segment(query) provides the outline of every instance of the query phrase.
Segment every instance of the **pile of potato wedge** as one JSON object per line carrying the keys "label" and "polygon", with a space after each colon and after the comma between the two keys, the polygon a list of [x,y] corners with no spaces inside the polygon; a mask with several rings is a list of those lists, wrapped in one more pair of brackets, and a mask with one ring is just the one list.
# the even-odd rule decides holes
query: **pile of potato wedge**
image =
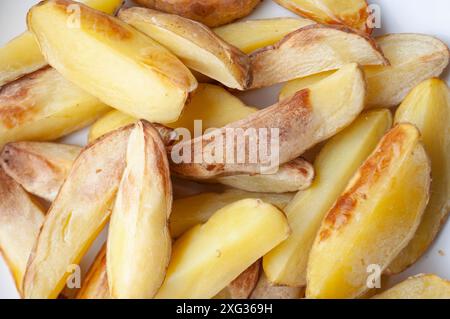
{"label": "pile of potato wedge", "polygon": [[[298,299],[303,298],[450,298],[450,282],[431,274],[419,274],[391,288],[370,286],[374,268],[383,278],[404,272],[428,250],[446,219],[450,208],[450,92],[446,82],[438,78],[449,64],[450,52],[446,44],[434,37],[422,34],[389,34],[373,38],[368,5],[364,0],[339,1],[275,0],[278,4],[298,14],[298,18],[285,18],[233,21],[249,15],[262,1],[258,0],[137,0],[138,6],[124,5],[122,0],[44,0],[27,12],[27,31],[0,48],[0,251],[9,268],[22,298],[77,298],[81,299],[148,298]],[[243,161],[207,162],[206,149],[234,129],[279,129],[279,169],[267,175],[262,168],[268,163],[261,157],[252,162],[248,153]],[[244,104],[236,94],[283,83],[277,104],[261,109]],[[108,226],[106,242],[78,287],[67,287],[67,282],[98,236]],[[89,126],[89,141],[85,147],[58,143],[58,139]],[[223,142],[216,150],[228,154],[246,150],[247,140],[230,145]],[[180,149],[191,149],[190,159],[203,158],[182,163],[172,157]],[[256,148],[265,142],[255,140]]]}

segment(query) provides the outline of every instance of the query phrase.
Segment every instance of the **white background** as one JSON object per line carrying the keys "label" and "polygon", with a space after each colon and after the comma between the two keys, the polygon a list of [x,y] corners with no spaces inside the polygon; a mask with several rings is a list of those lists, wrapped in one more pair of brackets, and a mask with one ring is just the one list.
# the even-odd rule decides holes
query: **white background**
{"label": "white background", "polygon": [[[381,29],[377,30],[376,34],[405,32],[414,33],[424,33],[436,36],[450,45],[450,0],[369,0],[369,2],[380,5],[382,22]],[[419,262],[404,273],[391,279],[390,284],[397,282],[410,275],[421,273],[433,273],[450,280],[450,222],[448,222],[434,244],[423,258]],[[26,29],[25,18],[28,7],[39,1],[33,0],[0,0],[0,45],[4,44],[13,37],[18,35]],[[260,106],[261,107],[271,105],[276,99],[277,88],[271,88],[242,94],[241,98],[250,105]],[[7,266],[0,257],[0,298],[17,298],[18,296]],[[264,0],[264,3],[248,18],[261,18],[291,16],[295,15],[268,0]],[[64,140],[69,143],[84,144],[86,139],[85,131],[81,131]],[[448,70],[444,76],[449,83],[450,78]]]}

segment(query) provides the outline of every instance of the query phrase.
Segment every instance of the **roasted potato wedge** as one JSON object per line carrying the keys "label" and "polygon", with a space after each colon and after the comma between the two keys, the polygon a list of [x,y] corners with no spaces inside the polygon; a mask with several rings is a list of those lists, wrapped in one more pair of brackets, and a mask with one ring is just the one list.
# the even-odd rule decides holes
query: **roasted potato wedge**
{"label": "roasted potato wedge", "polygon": [[170,52],[154,41],[118,19],[78,3],[79,13],[78,25],[71,25],[69,7],[77,3],[69,0],[47,0],[36,5],[29,11],[27,19],[29,30],[33,32],[39,43],[42,51],[48,62],[66,78],[109,105],[135,117],[162,123],[169,123],[177,120],[183,108],[189,93],[196,88],[197,82],[189,70]]}
{"label": "roasted potato wedge", "polygon": [[362,32],[371,33],[372,29],[368,23],[370,16],[368,5],[366,0],[341,0],[339,1],[333,0],[275,0],[274,1],[297,14],[304,16],[323,24],[344,25]]}
{"label": "roasted potato wedge", "polygon": [[290,237],[262,258],[264,271],[269,280],[275,284],[296,287],[306,286],[306,271],[309,253],[323,218],[339,196],[344,190],[348,182],[359,167],[373,151],[384,134],[392,126],[392,116],[388,110],[380,110],[361,114],[355,122],[327,142],[316,159],[315,168],[317,174],[311,187],[305,191],[300,191],[285,209],[292,231]]}
{"label": "roasted potato wedge", "polygon": [[275,285],[269,281],[264,273],[262,273],[257,284],[250,297],[250,299],[299,299],[304,297],[305,288],[296,287],[280,286]]}
{"label": "roasted potato wedge", "polygon": [[[41,52],[39,46],[34,37],[33,34],[27,31],[12,40],[2,47],[0,47],[0,87],[7,83],[17,79],[25,75],[33,72],[47,65],[47,62]],[[79,0],[79,2],[83,3],[93,8],[104,12],[110,14],[114,13],[117,8],[122,4],[123,0]]]}
{"label": "roasted potato wedge", "polygon": [[421,131],[424,147],[431,160],[432,174],[432,179],[430,200],[424,214],[420,225],[415,235],[408,245],[390,265],[388,272],[393,273],[401,272],[418,260],[425,252],[431,244],[448,216],[450,209],[450,123],[450,102],[449,89],[444,81],[437,79],[431,79],[422,83],[414,89],[411,92],[398,109],[395,118],[396,123],[407,122],[413,124]]}
{"label": "roasted potato wedge", "polygon": [[219,82],[230,88],[242,90],[246,89],[251,83],[250,61],[247,55],[223,40],[207,27],[198,22],[187,19],[176,15],[163,13],[155,10],[143,8],[134,7],[119,11],[119,18],[155,40],[167,48],[178,57],[186,66]]}
{"label": "roasted potato wedge", "polygon": [[15,142],[5,145],[0,155],[0,163],[5,172],[23,187],[28,192],[50,201],[54,200],[64,180],[67,176],[75,159],[81,153],[81,147],[70,145],[40,142]]}
{"label": "roasted potato wedge", "polygon": [[[390,62],[390,66],[380,66],[364,67],[366,76],[368,96],[366,104],[368,108],[377,107],[393,107],[398,105],[414,87],[423,81],[431,77],[438,76],[443,72],[449,62],[449,51],[446,45],[438,39],[426,35],[412,34],[390,34],[376,39],[377,43],[384,53],[386,57]],[[290,81],[282,89],[280,95],[280,100],[285,99],[294,94],[298,91],[322,80],[334,72],[332,71]]]}
{"label": "roasted potato wedge", "polygon": [[28,259],[33,248],[40,229],[44,220],[44,209],[17,183],[0,168],[0,192],[1,196],[0,207],[0,253],[4,258],[14,278],[18,292],[22,295],[22,285],[27,265]]}
{"label": "roasted potato wedge", "polygon": [[289,228],[284,214],[276,208],[257,199],[245,199],[226,206],[215,213],[205,224],[196,226],[186,233],[175,242],[172,256],[164,283],[158,292],[155,298],[187,298],[191,299],[202,298],[211,298],[217,294],[246,269],[288,236]]}
{"label": "roasted potato wedge", "polygon": [[85,92],[66,80],[55,70],[47,67],[8,84],[0,88],[0,147],[9,142],[23,140],[52,140],[70,133],[87,125],[110,109],[96,98]]}
{"label": "roasted potato wedge", "polygon": [[79,262],[93,241],[109,219],[111,209],[126,163],[126,150],[130,133],[134,126],[128,126],[104,136],[83,150],[76,160],[50,209],[29,262],[24,282],[24,294],[26,298],[56,298],[65,285],[65,281],[68,276],[68,266]]}
{"label": "roasted potato wedge", "polygon": [[253,52],[250,56],[253,75],[252,89],[270,86],[279,83],[339,68],[349,63],[358,63],[362,65],[388,65],[388,61],[378,47],[373,39],[341,27],[328,27],[321,25],[311,25],[299,29],[287,35],[277,43]]}
{"label": "roasted potato wedge", "polygon": [[343,194],[339,197],[324,219],[310,253],[307,269],[307,285],[306,296],[310,298],[355,298],[368,290],[366,282],[370,274],[368,266],[377,265],[382,273],[402,249],[406,246],[418,227],[429,197],[429,189],[431,180],[429,159],[420,141],[419,131],[411,124],[401,124],[396,126],[385,135],[373,153],[365,162],[351,180]]}
{"label": "roasted potato wedge", "polygon": [[[214,157],[215,163],[208,163],[205,159],[210,158],[211,149],[217,150],[222,155],[246,152],[246,139],[234,137],[237,143],[225,143],[232,133],[237,135],[248,130],[265,129],[271,134],[278,129],[280,133],[278,137],[280,142],[278,156],[279,164],[284,164],[300,156],[303,152],[340,131],[352,122],[361,111],[364,105],[365,93],[365,83],[363,73],[356,64],[351,64],[344,67],[332,77],[298,93],[293,97],[255,113],[242,120],[227,125],[219,129],[189,141],[184,141],[173,146],[171,150],[171,168],[174,173],[184,177],[200,179],[209,179],[228,175],[260,173],[274,163],[264,162],[260,157],[252,164],[248,159],[241,161]],[[196,163],[188,158],[201,159],[205,161]],[[262,143],[258,136],[254,136],[256,143]]]}
{"label": "roasted potato wedge", "polygon": [[171,238],[169,233],[168,222],[172,204],[172,190],[169,167],[164,145],[158,133],[149,123],[137,122],[130,134],[127,150],[125,170],[117,193],[109,227],[107,246],[107,270],[110,293],[112,297],[122,299],[151,298],[156,294],[164,279],[171,253]]}
{"label": "roasted potato wedge", "polygon": [[248,54],[258,49],[275,44],[288,34],[298,29],[315,23],[311,20],[299,18],[274,18],[272,19],[264,19],[240,21],[213,29],[216,34],[229,43]]}
{"label": "roasted potato wedge", "polygon": [[106,244],[99,252],[89,270],[82,284],[81,288],[76,295],[76,299],[110,299],[111,297],[109,289],[106,268]]}
{"label": "roasted potato wedge", "polygon": [[249,15],[262,0],[136,0],[136,3],[154,9],[175,14],[194,20],[198,21],[210,27],[213,27],[223,25],[235,20]]}
{"label": "roasted potato wedge", "polygon": [[225,288],[214,297],[216,299],[248,299],[253,290],[254,290],[260,276],[260,265],[261,267],[260,259],[248,268],[235,279]]}
{"label": "roasted potato wedge", "polygon": [[373,297],[373,299],[450,299],[450,282],[431,274],[421,274],[410,278],[409,278],[384,292]]}

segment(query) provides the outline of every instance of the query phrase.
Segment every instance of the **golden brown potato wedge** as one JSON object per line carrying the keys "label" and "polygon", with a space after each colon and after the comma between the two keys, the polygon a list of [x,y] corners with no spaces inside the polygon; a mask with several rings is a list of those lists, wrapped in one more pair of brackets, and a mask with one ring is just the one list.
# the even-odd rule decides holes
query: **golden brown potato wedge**
{"label": "golden brown potato wedge", "polygon": [[143,8],[135,7],[119,11],[119,18],[142,32],[161,44],[177,56],[188,67],[218,81],[226,86],[230,88],[242,90],[246,89],[251,83],[250,61],[247,55],[223,40],[207,27],[198,22],[181,17],[177,15],[163,13],[155,10]]}
{"label": "golden brown potato wedge", "polygon": [[411,92],[398,109],[395,118],[396,123],[408,122],[415,125],[421,133],[424,146],[431,161],[432,173],[431,196],[420,225],[415,235],[408,245],[390,265],[388,269],[390,273],[397,273],[401,272],[418,260],[431,244],[448,216],[450,209],[450,124],[450,102],[449,89],[444,81],[437,79],[431,79],[422,83],[414,89]]}
{"label": "golden brown potato wedge", "polygon": [[59,189],[70,170],[75,159],[81,153],[81,147],[70,145],[40,142],[15,142],[5,145],[0,156],[0,163],[5,172],[30,193],[31,193],[52,202],[56,196]]}
{"label": "golden brown potato wedge", "polygon": [[194,20],[198,21],[208,26],[213,27],[223,25],[235,20],[249,15],[262,0],[136,0],[136,3],[154,9],[175,14]]}
{"label": "golden brown potato wedge", "polygon": [[76,295],[76,299],[109,299],[111,298],[109,290],[107,274],[106,269],[106,244],[99,252],[89,270],[82,284],[81,288]]}
{"label": "golden brown potato wedge", "polygon": [[0,167],[0,194],[1,198],[0,205],[0,253],[4,258],[14,278],[18,292],[22,295],[22,285],[27,265],[28,259],[33,248],[40,229],[44,220],[44,209],[18,184],[11,178]]}
{"label": "golden brown potato wedge", "polygon": [[450,299],[450,282],[446,280],[442,279],[435,275],[429,274],[421,274],[410,278],[409,278],[384,292],[373,297],[373,299]]}
{"label": "golden brown potato wedge", "polygon": [[383,55],[374,40],[370,38],[342,27],[328,27],[321,25],[310,25],[297,30],[285,36],[282,40],[275,44],[253,52],[250,56],[253,75],[252,88],[266,87],[279,83],[339,68],[349,63],[357,63],[361,65],[385,65],[389,63]]}
{"label": "golden brown potato wedge", "polygon": [[[270,137],[263,136],[267,140],[279,138],[279,151],[276,155],[280,165],[299,157],[306,150],[337,133],[353,121],[361,111],[364,105],[365,93],[365,83],[363,73],[356,64],[351,64],[344,67],[332,77],[298,93],[291,98],[250,115],[244,119],[230,124],[199,137],[176,144],[171,148],[172,172],[183,177],[202,179],[207,179],[229,175],[260,173],[274,164],[272,156],[260,156],[252,163],[248,144],[261,145],[265,141],[254,132],[266,132]],[[243,161],[235,156],[241,153],[245,154],[247,158]],[[245,134],[249,135],[255,143],[248,143]],[[227,143],[227,139],[233,141],[234,137],[234,143]]]}
{"label": "golden brown potato wedge", "polygon": [[39,43],[42,51],[48,62],[66,78],[109,105],[135,117],[163,123],[176,121],[182,110],[189,93],[196,88],[197,82],[189,70],[174,55],[154,41],[118,19],[78,3],[78,18],[71,22],[70,7],[77,3],[69,0],[47,0],[36,5],[29,11],[27,21],[29,30],[33,32]]}
{"label": "golden brown potato wedge", "polygon": [[[47,65],[47,62],[41,52],[39,46],[34,37],[33,34],[27,31],[12,40],[2,47],[0,47],[0,87],[7,83],[17,79],[24,75],[31,73]],[[117,8],[121,6],[123,0],[79,0],[79,2],[83,3],[95,9],[111,14],[115,12]],[[71,8],[71,12],[74,13],[75,8]]]}
{"label": "golden brown potato wedge", "polygon": [[203,298],[211,298],[217,294],[246,269],[288,236],[289,228],[284,214],[275,207],[256,199],[245,199],[224,207],[214,214],[205,224],[195,226],[176,241],[174,245],[172,257],[164,283],[158,292],[155,298],[186,298],[190,299]]}
{"label": "golden brown potato wedge", "polygon": [[156,294],[164,279],[171,255],[171,238],[169,233],[168,222],[172,204],[172,188],[170,178],[169,166],[164,145],[158,133],[149,123],[137,122],[130,134],[127,147],[126,166],[117,193],[109,227],[107,246],[107,270],[110,293],[112,297],[122,299],[151,298]]}
{"label": "golden brown potato wedge", "polygon": [[[443,72],[449,62],[449,51],[446,45],[438,39],[426,35],[414,34],[390,34],[376,39],[376,41],[386,57],[390,62],[390,66],[378,66],[364,67],[367,84],[367,100],[366,104],[368,108],[375,107],[393,107],[398,105],[414,87],[423,81],[431,77],[438,76]],[[282,89],[280,93],[280,100],[288,98],[300,90],[324,79],[334,72],[331,71],[294,80],[287,83]]]}
{"label": "golden brown potato wedge", "polygon": [[368,23],[370,16],[368,5],[366,0],[342,0],[340,1],[332,0],[276,0],[274,1],[297,14],[304,16],[323,24],[332,24],[345,25],[351,28],[362,32],[371,33],[372,29]]}
{"label": "golden brown potato wedge", "polygon": [[368,290],[367,282],[371,274],[370,269],[377,267],[381,274],[401,250],[406,246],[418,227],[429,197],[430,177],[430,162],[420,141],[419,131],[411,124],[401,124],[396,126],[385,135],[373,153],[365,162],[351,180],[343,194],[339,197],[324,219],[310,253],[307,269],[307,287],[306,296],[312,298],[355,298]]}
{"label": "golden brown potato wedge", "polygon": [[54,69],[47,67],[8,84],[0,88],[0,148],[8,142],[22,140],[52,140],[68,134],[89,124],[110,109],[96,98],[85,92],[66,80]]}
{"label": "golden brown potato wedge", "polygon": [[285,209],[292,231],[290,237],[262,258],[264,271],[269,280],[275,284],[296,287],[306,286],[306,271],[309,253],[323,218],[339,196],[344,190],[348,182],[359,167],[373,151],[382,137],[392,125],[392,116],[388,110],[380,110],[361,114],[355,122],[327,142],[320,152],[315,163],[316,176],[311,188],[298,193]]}
{"label": "golden brown potato wedge", "polygon": [[125,167],[126,150],[129,136],[133,126],[128,126],[104,136],[83,150],[76,160],[50,209],[29,262],[24,282],[24,293],[26,298],[56,298],[65,285],[65,280],[69,276],[68,267],[79,262],[91,244],[108,220],[113,202]]}
{"label": "golden brown potato wedge", "polygon": [[269,281],[264,273],[262,273],[257,284],[250,297],[250,299],[299,299],[304,297],[305,288],[282,286],[278,286],[273,284]]}
{"label": "golden brown potato wedge", "polygon": [[253,290],[254,290],[260,276],[260,265],[261,267],[260,259],[248,268],[235,279],[225,288],[214,297],[214,299],[248,299]]}
{"label": "golden brown potato wedge", "polygon": [[264,19],[240,21],[213,29],[215,33],[227,42],[233,45],[242,51],[248,54],[258,49],[274,44],[279,41],[285,36],[291,32],[308,25],[315,24],[311,20],[299,18],[275,18],[271,19]]}

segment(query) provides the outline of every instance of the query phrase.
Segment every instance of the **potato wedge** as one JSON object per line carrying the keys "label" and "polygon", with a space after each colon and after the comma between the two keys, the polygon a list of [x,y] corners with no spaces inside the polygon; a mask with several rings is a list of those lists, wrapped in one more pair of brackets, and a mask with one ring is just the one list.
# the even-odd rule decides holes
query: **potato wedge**
{"label": "potato wedge", "polygon": [[[351,64],[344,67],[332,77],[298,93],[293,97],[255,113],[242,120],[227,125],[219,129],[189,141],[182,141],[171,148],[172,172],[182,177],[201,179],[209,179],[228,175],[261,173],[264,169],[273,165],[267,159],[271,154],[264,159],[261,155],[253,164],[247,155],[245,161],[236,160],[236,154],[249,152],[246,142],[247,138],[242,138],[242,132],[247,133],[257,130],[264,132],[264,128],[272,136],[265,138],[269,140],[279,133],[279,151],[277,155],[280,165],[297,158],[306,150],[337,133],[352,122],[361,111],[364,105],[365,93],[365,82],[362,72],[356,64]],[[256,145],[261,146],[261,140],[257,134],[252,134]],[[230,136],[235,139],[235,143],[227,143],[226,139],[230,140]],[[211,149],[221,155],[210,156]],[[234,157],[224,160],[225,154],[228,158],[230,154]],[[212,163],[208,163],[207,159],[213,158]]]}
{"label": "potato wedge", "polygon": [[250,297],[250,299],[299,299],[304,297],[305,288],[282,286],[277,286],[273,284],[269,281],[264,273],[262,273],[257,284]]}
{"label": "potato wedge", "polygon": [[[393,107],[398,105],[414,87],[426,79],[440,75],[449,63],[449,51],[446,45],[438,39],[426,35],[414,34],[392,34],[376,38],[376,41],[386,57],[390,62],[390,66],[380,66],[364,67],[367,84],[367,100],[366,104],[368,108],[377,107]],[[322,80],[333,73],[332,71],[290,81],[283,87],[280,93],[280,100],[285,99],[294,94],[298,91]]]}
{"label": "potato wedge", "polygon": [[[47,65],[47,62],[41,52],[39,46],[32,33],[27,31],[13,39],[1,48],[0,46],[0,87],[7,83],[17,79],[25,75],[33,72]],[[104,12],[110,14],[114,13],[118,7],[122,5],[123,0],[79,0],[79,2],[83,3],[93,8]],[[70,11],[74,13],[74,8]]]}
{"label": "potato wedge", "polygon": [[61,76],[56,70],[49,68],[44,68],[6,85],[0,89],[0,148],[8,142],[22,140],[52,140],[68,134],[89,124],[99,116],[104,114],[109,108],[99,100],[75,86]]}
{"label": "potato wedge", "polygon": [[205,224],[195,226],[174,243],[172,258],[164,282],[155,298],[185,298],[192,299],[213,297],[229,284],[233,280],[246,269],[288,236],[289,232],[289,227],[283,213],[273,206],[256,199],[245,199],[224,207],[214,214]]}
{"label": "potato wedge", "polygon": [[198,21],[210,27],[213,27],[223,25],[235,20],[249,15],[262,0],[136,0],[136,3],[146,7],[166,12],[175,14],[194,20]]}
{"label": "potato wedge", "polygon": [[0,163],[4,171],[23,187],[28,192],[52,202],[55,198],[62,184],[69,172],[75,159],[81,153],[81,147],[70,145],[40,142],[16,142],[5,145],[0,155]]}
{"label": "potato wedge", "polygon": [[420,140],[419,130],[409,124],[401,124],[396,126],[383,137],[376,149],[355,174],[344,192],[337,200],[324,219],[310,253],[307,269],[307,285],[306,296],[312,298],[354,298],[369,290],[366,283],[370,273],[369,265],[377,265],[382,273],[402,249],[406,246],[418,227],[429,197],[430,177],[430,163]]}
{"label": "potato wedge", "polygon": [[418,260],[426,251],[433,241],[446,219],[450,211],[450,134],[450,102],[449,89],[444,81],[435,78],[425,81],[415,88],[411,92],[398,109],[394,120],[398,123],[408,122],[415,125],[421,133],[424,146],[431,161],[432,173],[431,196],[420,225],[415,235],[408,245],[390,265],[388,270],[391,274],[401,272]]}
{"label": "potato wedge", "polygon": [[250,295],[254,289],[257,283],[260,276],[260,265],[261,267],[260,259],[248,268],[235,279],[225,288],[214,297],[214,299],[248,299]]}
{"label": "potato wedge", "polygon": [[250,61],[247,55],[223,40],[207,27],[198,22],[181,17],[177,15],[163,13],[155,10],[143,8],[134,7],[119,11],[119,18],[142,32],[161,44],[177,56],[187,67],[218,81],[226,86],[230,88],[242,90],[246,89],[251,83]]}
{"label": "potato wedge", "polygon": [[274,1],[297,14],[304,16],[323,24],[344,25],[362,32],[371,33],[372,29],[368,23],[370,16],[368,5],[366,0],[341,0],[339,1],[333,0],[275,0]]}
{"label": "potato wedge", "polygon": [[409,278],[384,292],[373,297],[373,299],[450,299],[450,281],[442,279],[435,275],[429,274],[421,274],[410,278]]}
{"label": "potato wedge", "polygon": [[4,258],[14,278],[18,292],[22,295],[22,285],[27,265],[28,259],[33,248],[40,229],[44,220],[45,211],[24,189],[11,178],[0,167],[0,192],[1,196],[0,207],[0,253]]}
{"label": "potato wedge", "polygon": [[170,173],[164,145],[158,133],[149,123],[137,122],[130,135],[127,150],[125,170],[118,190],[110,222],[107,246],[107,270],[110,293],[112,297],[122,299],[151,298],[156,294],[164,279],[171,253],[171,241],[168,225],[168,219],[171,211],[172,201],[172,188],[170,178]]}
{"label": "potato wedge", "polygon": [[249,198],[260,199],[277,207],[282,210],[289,202],[294,195],[288,194],[251,193],[237,190],[228,190],[222,193],[204,193],[175,200],[174,203],[170,220],[170,229],[173,238],[178,238],[189,229],[196,225],[207,222],[212,215],[218,210],[228,205],[240,200]]}
{"label": "potato wedge", "polygon": [[308,190],[299,192],[296,196],[288,205],[285,210],[292,230],[290,237],[266,255],[263,259],[263,268],[268,279],[275,284],[296,287],[306,286],[306,271],[309,253],[323,218],[339,196],[344,190],[348,182],[359,167],[373,151],[384,134],[392,126],[392,116],[388,110],[380,110],[361,114],[355,122],[327,142],[317,157],[315,164],[316,176],[312,185]]}
{"label": "potato wedge", "polygon": [[328,27],[321,25],[310,25],[290,33],[277,43],[254,52],[250,55],[253,77],[252,88],[258,88],[270,86],[279,83],[339,68],[349,63],[358,63],[362,65],[388,65],[388,62],[373,39],[341,27]]}
{"label": "potato wedge", "polygon": [[279,41],[288,34],[298,29],[315,23],[311,20],[299,18],[274,18],[270,19],[264,19],[240,21],[212,29],[216,34],[229,43],[248,54],[258,49],[274,44]]}
{"label": "potato wedge", "polygon": [[184,106],[188,94],[196,88],[197,82],[189,70],[170,52],[154,41],[118,19],[79,4],[79,14],[78,25],[71,24],[69,7],[76,3],[69,0],[47,0],[36,5],[29,11],[27,19],[29,30],[34,33],[48,62],[66,78],[109,105],[135,117],[162,123],[172,122],[177,120]]}
{"label": "potato wedge", "polygon": [[68,266],[79,262],[97,235],[102,229],[110,216],[112,204],[116,194],[125,165],[126,150],[129,136],[133,126],[129,126],[113,132],[103,137],[83,150],[76,160],[50,209],[29,262],[24,282],[24,294],[26,298],[55,298],[63,288],[68,274]]}

